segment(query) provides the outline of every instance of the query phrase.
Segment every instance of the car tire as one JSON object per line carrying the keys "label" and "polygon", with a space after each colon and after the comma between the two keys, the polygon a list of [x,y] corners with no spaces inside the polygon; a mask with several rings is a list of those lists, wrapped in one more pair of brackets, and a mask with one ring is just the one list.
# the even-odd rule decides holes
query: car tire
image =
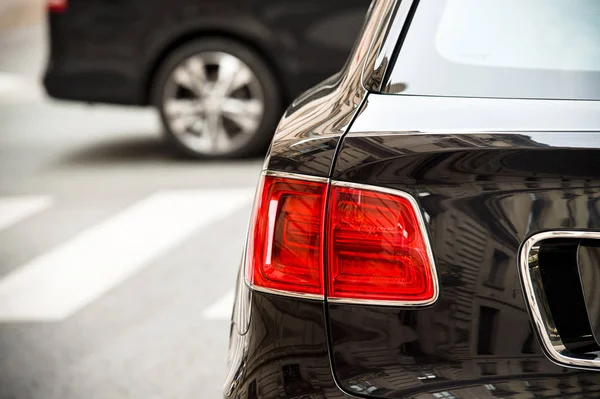
{"label": "car tire", "polygon": [[236,158],[258,155],[267,149],[282,111],[282,98],[279,85],[271,68],[254,50],[233,40],[221,38],[206,38],[185,43],[169,54],[159,67],[152,84],[152,103],[159,111],[168,143],[180,154],[196,158]]}

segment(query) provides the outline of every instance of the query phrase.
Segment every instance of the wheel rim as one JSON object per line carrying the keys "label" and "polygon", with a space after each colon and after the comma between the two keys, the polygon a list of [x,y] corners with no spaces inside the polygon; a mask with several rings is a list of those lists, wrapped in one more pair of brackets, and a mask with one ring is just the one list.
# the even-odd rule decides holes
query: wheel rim
{"label": "wheel rim", "polygon": [[184,60],[174,68],[165,85],[163,96],[163,111],[168,127],[176,138],[189,149],[199,154],[220,154],[231,153],[243,147],[257,134],[264,112],[264,97],[262,88],[258,79],[252,70],[240,59],[228,53],[212,51],[195,54]]}

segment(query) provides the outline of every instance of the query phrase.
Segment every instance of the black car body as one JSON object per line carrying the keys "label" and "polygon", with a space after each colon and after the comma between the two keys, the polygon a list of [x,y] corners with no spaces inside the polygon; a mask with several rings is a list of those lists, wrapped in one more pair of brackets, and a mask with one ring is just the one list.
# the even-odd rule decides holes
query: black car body
{"label": "black car body", "polygon": [[[275,1],[271,0],[121,0],[50,0],[49,7],[50,56],[44,82],[47,91],[52,97],[71,100],[144,106],[153,105],[163,108],[161,92],[169,71],[185,60],[185,56],[203,51],[220,51],[233,54],[248,64],[258,77],[265,92],[265,108],[273,110],[259,129],[261,138],[256,144],[250,143],[251,150],[268,144],[281,111],[296,95],[341,69],[358,32],[369,4],[369,0],[336,0],[332,1],[298,0]],[[220,152],[215,150],[199,150],[183,143],[190,154],[208,155]],[[220,151],[224,156],[243,155],[250,152],[235,149]]]}
{"label": "black car body", "polygon": [[176,1],[154,0],[140,1],[70,0],[65,11],[49,13],[50,43],[50,59],[45,79],[45,84],[51,96],[88,102],[100,102],[133,105],[149,105],[152,80],[160,64],[169,54],[186,41],[205,37],[224,36],[247,45],[267,60],[279,80],[284,99],[288,102],[302,92],[340,69],[347,57],[369,4],[368,0],[340,1],[304,1],[180,0]]}
{"label": "black car body", "polygon": [[[577,398],[600,397],[599,324],[600,204],[600,67],[594,60],[600,44],[596,2],[568,1],[391,0],[374,2],[349,62],[341,73],[304,94],[292,104],[281,121],[265,163],[238,282],[231,329],[228,376],[225,385],[226,398]],[[514,23],[510,35],[502,24],[508,15]],[[572,36],[556,41],[566,28]],[[412,280],[426,288],[412,290]],[[452,38],[462,44],[453,48]]]}

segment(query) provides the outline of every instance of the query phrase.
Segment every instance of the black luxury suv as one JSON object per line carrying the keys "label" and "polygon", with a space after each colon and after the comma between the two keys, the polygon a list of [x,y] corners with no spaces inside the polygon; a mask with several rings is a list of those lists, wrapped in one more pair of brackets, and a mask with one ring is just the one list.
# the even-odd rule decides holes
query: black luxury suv
{"label": "black luxury suv", "polygon": [[50,96],[61,99],[145,106],[152,105],[158,107],[169,143],[185,154],[198,157],[236,157],[256,154],[267,149],[281,113],[293,98],[316,83],[339,71],[347,57],[359,31],[369,4],[367,0],[55,0],[48,0],[50,40],[50,56],[44,81],[45,87]]}
{"label": "black luxury suv", "polygon": [[282,117],[264,166],[239,275],[232,321],[225,397],[237,399],[269,398],[600,398],[600,4],[597,0],[380,0],[372,3],[360,38],[342,72],[299,97]]}

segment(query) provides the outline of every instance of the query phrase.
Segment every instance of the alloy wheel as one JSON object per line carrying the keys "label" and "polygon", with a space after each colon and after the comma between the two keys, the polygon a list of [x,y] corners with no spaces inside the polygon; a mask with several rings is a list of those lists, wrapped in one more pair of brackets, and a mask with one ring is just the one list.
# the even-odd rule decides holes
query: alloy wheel
{"label": "alloy wheel", "polygon": [[189,57],[175,67],[166,82],[163,93],[163,111],[167,125],[177,139],[188,148],[196,153],[210,155],[232,153],[247,144],[257,132],[262,121],[264,110],[264,95],[260,82],[255,74],[241,59],[224,52],[212,51],[199,53]]}

